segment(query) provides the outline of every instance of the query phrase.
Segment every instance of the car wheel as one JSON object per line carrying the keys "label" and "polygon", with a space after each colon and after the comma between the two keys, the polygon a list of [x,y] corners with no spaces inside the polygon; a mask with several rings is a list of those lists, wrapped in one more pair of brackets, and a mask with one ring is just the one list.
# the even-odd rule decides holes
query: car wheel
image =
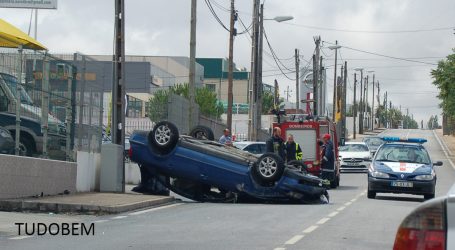
{"label": "car wheel", "polygon": [[211,128],[205,126],[199,125],[195,127],[194,127],[189,134],[192,137],[198,139],[205,140],[209,140],[213,141],[214,139],[214,134]]}
{"label": "car wheel", "polygon": [[296,167],[298,169],[302,172],[306,174],[308,173],[308,171],[307,167],[304,163],[303,161],[296,160],[292,160],[287,163],[287,165],[290,165]]}
{"label": "car wheel", "polygon": [[175,125],[167,121],[157,122],[152,131],[148,135],[148,141],[149,145],[154,152],[160,154],[167,154],[171,152],[175,147],[178,141],[179,137],[178,129]]}
{"label": "car wheel", "polygon": [[424,198],[425,200],[429,200],[435,198],[435,194],[433,192],[432,194],[428,194],[424,195]]}
{"label": "car wheel", "polygon": [[27,137],[26,139],[23,135],[22,137],[21,135],[19,145],[20,155],[25,156],[32,156],[34,150],[33,147],[33,142],[31,142]]}
{"label": "car wheel", "polygon": [[368,190],[367,195],[368,198],[371,199],[375,199],[376,195],[376,192]]}
{"label": "car wheel", "polygon": [[254,170],[253,172],[260,181],[265,184],[269,184],[280,179],[281,178],[285,168],[283,160],[277,155],[273,153],[266,153],[260,156],[258,160],[254,166]]}

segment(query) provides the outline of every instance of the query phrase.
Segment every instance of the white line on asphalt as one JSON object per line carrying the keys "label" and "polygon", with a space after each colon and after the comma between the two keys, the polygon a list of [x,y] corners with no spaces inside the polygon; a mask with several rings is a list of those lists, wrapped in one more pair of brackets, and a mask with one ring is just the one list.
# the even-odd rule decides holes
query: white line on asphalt
{"label": "white line on asphalt", "polygon": [[358,199],[356,198],[352,199],[349,201],[354,202]]}
{"label": "white line on asphalt", "polygon": [[339,208],[338,207],[337,211],[341,211],[345,209],[347,207],[343,206]]}
{"label": "white line on asphalt", "polygon": [[451,165],[453,169],[454,168],[455,170],[455,165],[449,157],[449,156],[445,148],[443,143],[444,143],[446,142],[442,142],[439,138],[434,130],[433,129],[433,134],[436,139],[440,145],[447,159]]}
{"label": "white line on asphalt", "polygon": [[296,235],[290,239],[289,240],[285,242],[285,245],[292,245],[296,243],[304,237],[304,235]]}
{"label": "white line on asphalt", "polygon": [[325,223],[329,220],[331,219],[326,217],[322,219],[317,222],[316,224],[321,225]]}
{"label": "white line on asphalt", "polygon": [[117,216],[115,217],[111,218],[113,219],[122,219],[128,217],[126,216]]}
{"label": "white line on asphalt", "polygon": [[303,231],[301,232],[308,234],[312,232],[313,231],[319,227],[314,225],[309,227]]}
{"label": "white line on asphalt", "polygon": [[332,217],[336,216],[339,212],[336,211],[331,213],[327,216]]}
{"label": "white line on asphalt", "polygon": [[352,204],[352,202],[347,202],[343,205],[348,206]]}
{"label": "white line on asphalt", "polygon": [[174,204],[163,206],[147,209],[148,210],[143,210],[135,212],[129,213],[129,215],[137,215],[146,213],[155,211],[176,206],[183,204],[181,203],[176,203]]}
{"label": "white line on asphalt", "polygon": [[15,236],[17,237],[12,237],[8,239],[15,240],[19,240],[29,238],[34,236]]}
{"label": "white line on asphalt", "polygon": [[107,220],[96,220],[98,221],[93,221],[93,223],[103,223],[109,221]]}
{"label": "white line on asphalt", "polygon": [[286,248],[280,248],[282,247],[278,248],[274,248],[274,250],[286,250]]}

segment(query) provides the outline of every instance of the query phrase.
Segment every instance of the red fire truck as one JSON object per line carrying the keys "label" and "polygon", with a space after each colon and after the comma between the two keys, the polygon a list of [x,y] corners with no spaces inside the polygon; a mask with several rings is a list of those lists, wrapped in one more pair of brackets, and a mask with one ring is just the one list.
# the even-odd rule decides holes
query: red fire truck
{"label": "red fire truck", "polygon": [[293,134],[295,140],[300,146],[303,152],[303,162],[308,172],[319,177],[321,174],[321,148],[318,143],[318,140],[325,134],[330,134],[334,145],[335,161],[333,168],[333,174],[330,174],[329,182],[332,188],[339,186],[340,177],[340,173],[339,169],[340,163],[338,159],[338,138],[335,124],[328,117],[314,117],[304,114],[293,114],[282,117],[278,115],[277,118],[278,122],[273,123],[273,127],[280,127],[282,131],[282,138],[286,141],[289,134]]}

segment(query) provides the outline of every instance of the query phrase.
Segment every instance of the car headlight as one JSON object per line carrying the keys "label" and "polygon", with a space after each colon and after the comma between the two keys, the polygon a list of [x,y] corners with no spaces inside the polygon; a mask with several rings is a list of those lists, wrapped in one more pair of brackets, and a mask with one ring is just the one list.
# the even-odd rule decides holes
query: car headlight
{"label": "car headlight", "polygon": [[5,138],[9,138],[10,136],[10,134],[6,131],[2,129],[1,131],[0,129],[0,136]]}
{"label": "car headlight", "polygon": [[376,178],[389,178],[389,174],[388,174],[381,172],[375,171],[369,172],[372,174],[370,175]]}
{"label": "car headlight", "polygon": [[414,178],[417,180],[433,180],[434,176],[435,175],[430,174],[428,175],[419,175]]}

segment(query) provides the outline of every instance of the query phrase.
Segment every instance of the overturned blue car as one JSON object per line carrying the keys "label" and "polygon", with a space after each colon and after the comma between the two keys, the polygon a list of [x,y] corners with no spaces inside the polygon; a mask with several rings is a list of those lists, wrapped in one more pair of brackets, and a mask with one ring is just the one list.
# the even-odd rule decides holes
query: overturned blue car
{"label": "overturned blue car", "polygon": [[328,203],[329,195],[321,179],[307,173],[301,166],[286,165],[280,157],[272,153],[268,153],[258,156],[233,147],[223,145],[213,141],[213,133],[208,127],[198,126],[192,130],[189,135],[180,135],[176,126],[169,122],[163,121],[156,124],[152,131],[134,131],[130,138],[130,159],[138,164],[141,170],[142,182],[148,182],[144,178],[151,177],[170,190],[184,197],[201,202],[274,202],[305,203]]}

